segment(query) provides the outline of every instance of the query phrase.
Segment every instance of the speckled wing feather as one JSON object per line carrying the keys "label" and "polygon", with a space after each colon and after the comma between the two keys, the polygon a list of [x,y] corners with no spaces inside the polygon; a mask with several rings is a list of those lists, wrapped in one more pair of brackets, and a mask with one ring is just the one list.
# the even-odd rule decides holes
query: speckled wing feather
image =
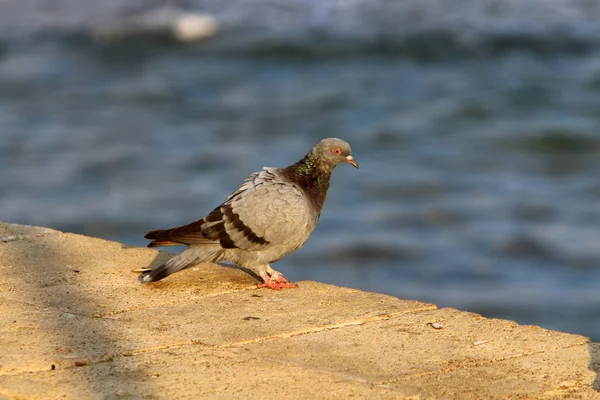
{"label": "speckled wing feather", "polygon": [[316,222],[310,204],[303,191],[298,186],[283,179],[277,174],[278,170],[273,168],[266,168],[259,172],[252,174],[238,190],[230,195],[222,205],[211,212],[204,220],[202,230],[208,238],[219,241],[224,248],[238,248],[246,250],[263,250],[269,247],[274,246],[297,243],[303,243],[310,233]]}
{"label": "speckled wing feather", "polygon": [[146,240],[151,238],[152,242],[148,244],[148,247],[155,247],[200,244],[207,244],[215,241],[209,239],[202,233],[201,226],[204,220],[200,220],[189,224],[174,228],[162,230],[152,230],[145,235]]}
{"label": "speckled wing feather", "polygon": [[223,248],[237,248],[252,251],[265,250],[273,246],[290,245],[290,251],[302,244],[315,226],[318,214],[301,188],[281,177],[276,168],[264,168],[263,170],[252,174],[239,189],[232,193],[220,206],[216,208],[204,219],[188,225],[167,230],[150,232],[146,237],[154,240],[162,246],[166,242],[186,244],[198,244],[212,241],[219,242]]}

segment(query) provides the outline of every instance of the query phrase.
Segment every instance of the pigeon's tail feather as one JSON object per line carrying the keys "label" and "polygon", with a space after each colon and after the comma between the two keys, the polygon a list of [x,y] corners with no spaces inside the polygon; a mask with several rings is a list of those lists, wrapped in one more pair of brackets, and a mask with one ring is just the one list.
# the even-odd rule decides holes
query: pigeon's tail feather
{"label": "pigeon's tail feather", "polygon": [[157,229],[159,230],[152,230],[148,232],[145,236],[145,238],[150,239],[157,239],[158,234],[162,232],[164,230]]}
{"label": "pigeon's tail feather", "polygon": [[214,244],[218,242],[217,240],[211,239],[205,236],[202,227],[204,221],[203,219],[187,225],[169,229],[159,230],[150,230],[144,237],[153,241],[147,247],[177,246],[199,244]]}
{"label": "pigeon's tail feather", "polygon": [[213,262],[217,260],[223,250],[219,245],[205,245],[201,246],[194,246],[190,247],[158,267],[141,273],[138,278],[141,283],[155,282],[163,279],[170,275],[179,271],[204,262]]}
{"label": "pigeon's tail feather", "polygon": [[152,247],[175,246],[180,246],[185,244],[180,243],[169,240],[158,236],[162,233],[166,231],[162,230],[153,230],[148,232],[144,237],[148,239],[154,239],[148,245],[151,249]]}
{"label": "pigeon's tail feather", "polygon": [[154,241],[150,242],[147,246],[151,248],[155,247],[172,246],[184,246],[184,244],[170,241],[164,240],[152,240]]}

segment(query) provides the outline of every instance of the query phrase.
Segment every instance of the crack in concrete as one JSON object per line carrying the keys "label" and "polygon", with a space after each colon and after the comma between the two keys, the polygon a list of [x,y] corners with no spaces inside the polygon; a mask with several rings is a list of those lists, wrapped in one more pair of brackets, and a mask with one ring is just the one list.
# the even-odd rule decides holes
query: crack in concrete
{"label": "crack in concrete", "polygon": [[[271,340],[283,339],[298,336],[343,328],[351,326],[356,326],[371,322],[390,319],[394,316],[399,315],[429,311],[437,309],[435,305],[389,313],[381,313],[372,317],[349,321],[317,327],[313,327],[291,332],[284,332],[279,334],[247,340],[217,345],[212,345],[197,339],[192,339],[184,341],[162,345],[135,349],[109,354],[100,355],[90,358],[83,357],[69,360],[70,364],[62,367],[59,369],[67,369],[94,365],[111,361],[117,357],[131,357],[136,355],[186,347],[191,346],[204,346],[210,348],[219,348],[224,349],[235,348],[246,344],[259,343]],[[0,376],[12,376],[27,373],[46,372],[51,369],[23,369],[8,371],[0,369]]]}
{"label": "crack in concrete", "polygon": [[272,340],[282,339],[309,334],[338,329],[350,326],[355,326],[362,325],[369,322],[384,320],[388,320],[394,316],[412,313],[435,310],[438,306],[431,306],[414,309],[388,313],[383,313],[370,317],[362,319],[349,321],[304,329],[296,331],[279,333],[279,334],[252,339],[221,345],[226,348],[242,346],[248,344],[259,343]]}
{"label": "crack in concrete", "polygon": [[[410,374],[395,378],[373,383],[377,386],[383,386],[392,384],[398,382],[435,375],[457,371],[463,369],[470,369],[502,362],[509,360],[521,358],[539,354],[543,354],[547,352],[546,350],[538,350],[540,351],[535,351],[512,355],[507,356],[495,359],[489,359],[467,360],[458,363],[454,366],[415,374]],[[587,346],[589,341],[583,341],[585,342],[576,343],[561,347],[559,349],[566,349],[581,346]]]}
{"label": "crack in concrete", "polygon": [[[87,357],[83,356],[65,360],[63,359],[54,362],[50,362],[50,365],[55,365],[58,370],[70,369],[79,367],[90,366],[112,361],[116,358],[121,357],[131,357],[140,354],[149,353],[191,346],[203,346],[212,348],[216,347],[196,339],[192,339],[186,341],[162,345],[124,351]],[[28,373],[34,373],[52,371],[51,367],[43,369],[39,368],[26,368],[9,370],[0,368],[0,376],[13,376]]]}

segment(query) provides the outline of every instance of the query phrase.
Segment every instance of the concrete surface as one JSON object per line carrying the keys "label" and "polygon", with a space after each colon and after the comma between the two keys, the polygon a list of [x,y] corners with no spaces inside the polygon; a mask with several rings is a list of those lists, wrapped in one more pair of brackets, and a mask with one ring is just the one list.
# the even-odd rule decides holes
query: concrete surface
{"label": "concrete surface", "polygon": [[363,398],[368,399],[556,399],[600,399],[597,372],[600,361],[600,347],[582,336],[519,325],[510,321],[484,318],[476,314],[450,309],[437,309],[435,305],[307,281],[299,283],[299,288],[281,291],[256,288],[257,279],[238,269],[213,265],[201,265],[149,286],[140,285],[131,270],[167,260],[170,254],[43,228],[0,224],[0,398],[79,399],[166,398],[323,399]]}

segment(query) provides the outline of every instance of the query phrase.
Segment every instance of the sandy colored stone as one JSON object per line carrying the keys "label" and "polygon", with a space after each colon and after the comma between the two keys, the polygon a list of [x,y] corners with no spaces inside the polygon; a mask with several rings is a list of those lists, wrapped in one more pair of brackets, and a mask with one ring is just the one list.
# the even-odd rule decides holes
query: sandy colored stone
{"label": "sandy colored stone", "polygon": [[31,226],[18,224],[9,224],[0,222],[0,242],[7,242],[19,240],[27,237],[31,237],[40,236],[53,233],[61,233],[61,232],[48,228],[35,226]]}
{"label": "sandy colored stone", "polygon": [[600,348],[582,336],[547,330],[451,309],[436,309],[435,305],[307,281],[299,283],[298,289],[279,291],[256,288],[257,278],[240,269],[209,264],[187,270],[156,284],[140,285],[131,270],[166,261],[171,254],[42,228],[0,223],[0,398],[99,398],[103,399],[148,398],[338,399],[343,398],[410,399],[599,398]]}

